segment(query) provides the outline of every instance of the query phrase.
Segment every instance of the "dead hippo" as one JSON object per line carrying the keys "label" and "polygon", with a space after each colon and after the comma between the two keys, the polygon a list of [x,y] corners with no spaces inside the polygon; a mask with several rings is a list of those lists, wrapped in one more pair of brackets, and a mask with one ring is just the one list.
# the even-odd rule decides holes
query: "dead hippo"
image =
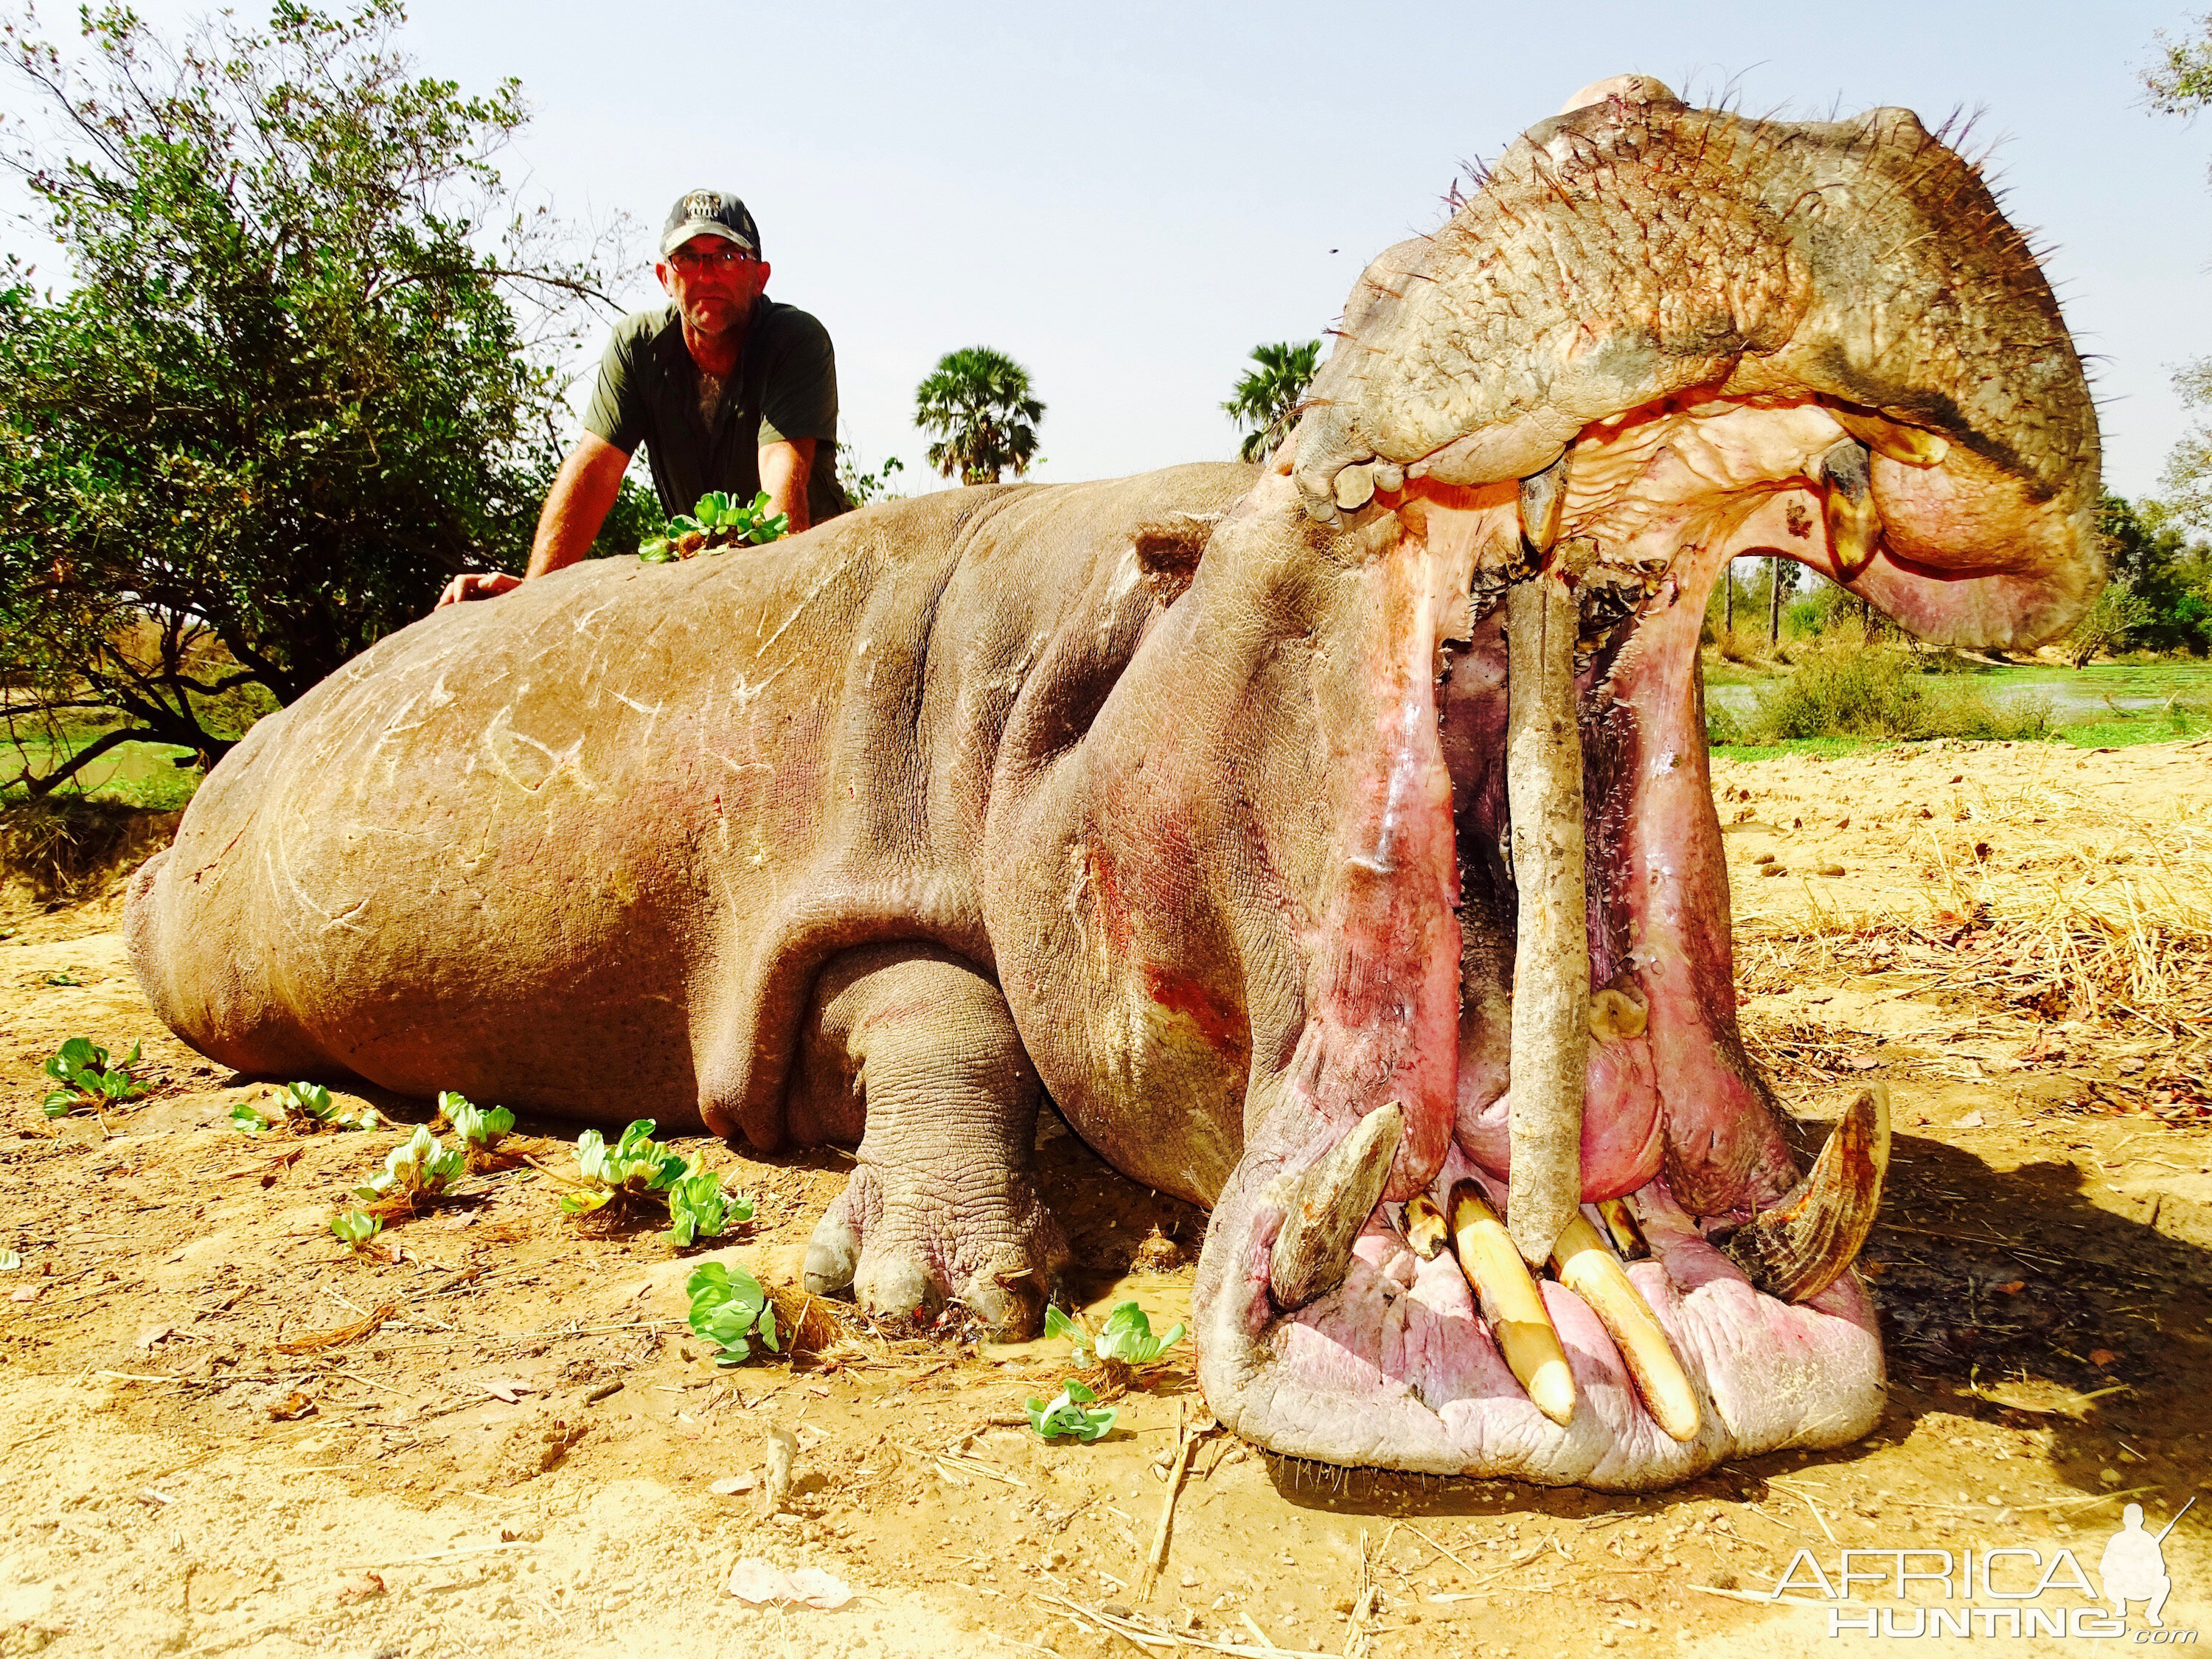
{"label": "dead hippo", "polygon": [[130,894],[129,945],[152,1006],[196,1049],[250,1074],[355,1077],[415,1096],[442,1088],[610,1126],[637,1115],[772,1146],[858,1140],[858,1170],[813,1237],[809,1282],[891,1315],[956,1296],[1002,1328],[1031,1329],[1069,1251],[1028,1174],[1041,1090],[1116,1169],[1213,1210],[1194,1293],[1201,1378],[1219,1419],[1268,1449],[1337,1462],[1642,1490],[1745,1453],[1846,1443],[1875,1422],[1884,1382],[1874,1317],[1850,1265],[1871,1217],[1888,1144],[1880,1097],[1863,1101],[1802,1182],[1733,1018],[1729,892],[1706,764],[1697,645],[1707,592],[1731,556],[1777,550],[1844,583],[1925,639],[2018,647],[2066,628],[2097,592],[2098,429],[2075,349],[2037,264],[1974,170],[1900,109],[1804,125],[1696,110],[1635,77],[1600,86],[1525,136],[1443,229],[1387,252],[1361,280],[1300,424],[1266,469],[1201,465],[1113,483],[958,489],[865,510],[774,548],[665,566],[592,562],[408,627],[258,727],[215,772]]}

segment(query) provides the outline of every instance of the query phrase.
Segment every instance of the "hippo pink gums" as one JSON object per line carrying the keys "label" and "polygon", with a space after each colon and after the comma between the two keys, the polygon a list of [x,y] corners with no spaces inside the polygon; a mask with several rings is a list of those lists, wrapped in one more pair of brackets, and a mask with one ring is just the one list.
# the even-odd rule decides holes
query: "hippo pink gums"
{"label": "hippo pink gums", "polygon": [[1802,1181],[1735,1028],[1729,896],[1705,758],[1697,647],[1708,591],[1731,556],[1778,550],[1836,579],[1927,639],[2018,647],[2066,628],[2099,589],[2097,428],[2078,362],[2047,284],[1975,172],[1902,110],[1796,126],[1696,110],[1632,76],[1527,133],[1443,229],[1389,251],[1363,276],[1299,423],[1266,468],[1200,465],[1115,483],[957,489],[866,509],[773,548],[662,567],[597,562],[415,623],[259,726],[215,772],[130,895],[132,959],[155,1009],[195,1048],[251,1074],[358,1078],[416,1096],[441,1088],[611,1127],[636,1115],[775,1146],[857,1139],[859,1167],[812,1238],[807,1281],[894,1316],[954,1296],[1003,1330],[1031,1331],[1070,1253],[1028,1173],[1041,1092],[1119,1170],[1212,1209],[1194,1301],[1203,1387],[1221,1420],[1275,1451],[1346,1463],[1639,1490],[1746,1453],[1848,1442],[1875,1420],[1884,1381],[1874,1316],[1850,1264],[1874,1215],[1889,1137],[1878,1092],[1850,1112]]}

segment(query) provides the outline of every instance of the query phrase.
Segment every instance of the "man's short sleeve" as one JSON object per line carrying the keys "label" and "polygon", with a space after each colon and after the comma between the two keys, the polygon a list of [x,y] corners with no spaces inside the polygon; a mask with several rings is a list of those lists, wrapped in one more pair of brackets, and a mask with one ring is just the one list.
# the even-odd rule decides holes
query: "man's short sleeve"
{"label": "man's short sleeve", "polygon": [[615,330],[603,355],[595,386],[583,417],[583,428],[626,453],[634,453],[646,437],[647,415],[635,359],[642,342],[650,337],[625,321]]}
{"label": "man's short sleeve", "polygon": [[762,416],[757,440],[760,445],[810,439],[835,444],[838,409],[834,349],[825,328],[812,315],[793,308],[784,312],[780,336],[770,356],[762,394]]}

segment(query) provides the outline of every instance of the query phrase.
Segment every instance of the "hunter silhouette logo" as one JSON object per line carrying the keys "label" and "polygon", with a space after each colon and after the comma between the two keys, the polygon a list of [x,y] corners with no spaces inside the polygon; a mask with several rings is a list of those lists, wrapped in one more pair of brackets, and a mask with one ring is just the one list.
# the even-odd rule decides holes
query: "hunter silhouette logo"
{"label": "hunter silhouette logo", "polygon": [[2144,1531],[2142,1506],[2131,1503],[2124,1507],[2122,1529],[2107,1542],[2099,1564],[2099,1577],[2115,1616],[2124,1620],[2129,1602],[2140,1600],[2147,1603],[2143,1617],[2148,1628],[2163,1628],[2160,1612],[2171,1591],[2172,1582],[2165,1569],[2161,1544],[2196,1500],[2192,1497],[2157,1535]]}

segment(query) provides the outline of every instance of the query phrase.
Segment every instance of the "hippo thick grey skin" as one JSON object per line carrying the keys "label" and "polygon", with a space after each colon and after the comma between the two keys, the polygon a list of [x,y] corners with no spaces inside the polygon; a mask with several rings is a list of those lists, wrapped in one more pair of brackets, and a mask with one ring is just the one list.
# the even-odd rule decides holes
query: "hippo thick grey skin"
{"label": "hippo thick grey skin", "polygon": [[1902,110],[1796,126],[1692,109],[1638,77],[1603,84],[1522,137],[1443,229],[1389,251],[1363,276],[1299,424],[1265,468],[1200,465],[1112,483],[958,489],[863,510],[775,547],[659,567],[601,561],[424,618],[263,723],[216,769],[130,895],[130,949],[154,1008],[194,1048],[250,1074],[360,1079],[416,1097],[442,1088],[610,1127],[636,1115],[770,1147],[857,1139],[858,1167],[810,1246],[809,1282],[894,1316],[957,1297],[1000,1329],[1031,1330],[1070,1255],[1029,1173],[1041,1092],[1120,1171],[1212,1210],[1194,1295],[1201,1382],[1220,1419],[1272,1450],[1340,1463],[1646,1490],[1743,1454],[1848,1443],[1875,1422],[1884,1382],[1875,1316],[1852,1269],[1887,1158],[1886,1109],[1869,1095],[1802,1177],[1735,1028],[1728,884],[1707,770],[1696,646],[1708,592],[1731,556],[1773,550],[1838,580],[1925,639],[2019,647],[2069,626],[2097,592],[2098,433],[2078,362],[2046,283],[1975,172]]}

